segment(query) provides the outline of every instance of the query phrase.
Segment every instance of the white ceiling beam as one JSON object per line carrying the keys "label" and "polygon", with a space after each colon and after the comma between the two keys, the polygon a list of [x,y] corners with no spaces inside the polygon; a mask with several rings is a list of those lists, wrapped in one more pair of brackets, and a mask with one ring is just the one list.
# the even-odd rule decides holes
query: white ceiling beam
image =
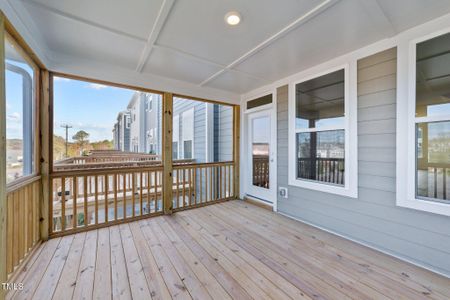
{"label": "white ceiling beam", "polygon": [[174,48],[172,47],[159,44],[155,43],[153,46],[154,49],[159,49],[165,51],[171,52],[199,62],[213,66],[215,66],[221,68],[226,68],[226,66],[206,59],[192,54],[179,49]]}
{"label": "white ceiling beam", "polygon": [[[178,55],[197,61],[203,64],[205,64],[219,68],[223,69],[224,71],[227,70],[227,66],[206,59],[189,53],[178,49],[167,46],[165,46],[158,44],[154,44],[153,48],[155,49],[159,49],[165,51],[172,52]],[[243,74],[254,79],[268,83],[270,80],[266,78],[264,78],[239,70],[237,70],[233,69],[233,72]]]}
{"label": "white ceiling beam", "polygon": [[388,17],[384,11],[382,7],[377,0],[371,1],[361,1],[359,2],[370,17],[375,27],[379,29],[380,31],[388,37],[394,36],[397,32],[391,21]]}
{"label": "white ceiling beam", "polygon": [[307,12],[270,37],[259,44],[255,47],[244,54],[226,66],[226,68],[214,74],[202,82],[199,86],[202,86],[216,78],[218,76],[222,74],[225,70],[230,69],[246,60],[254,55],[263,49],[288,33],[321,13],[332,6],[340,0],[326,0]]}
{"label": "white ceiling beam", "polygon": [[145,45],[136,68],[136,72],[141,72],[147,61],[150,56],[151,52],[162,29],[166,21],[175,2],[175,0],[164,0],[158,13],[158,15]]}
{"label": "white ceiling beam", "polygon": [[146,42],[146,39],[126,32],[109,27],[99,23],[88,20],[60,10],[45,4],[31,0],[25,1],[27,0],[20,0],[23,2],[34,6],[39,9],[45,10],[64,18],[98,28],[115,34],[133,39],[140,42]]}

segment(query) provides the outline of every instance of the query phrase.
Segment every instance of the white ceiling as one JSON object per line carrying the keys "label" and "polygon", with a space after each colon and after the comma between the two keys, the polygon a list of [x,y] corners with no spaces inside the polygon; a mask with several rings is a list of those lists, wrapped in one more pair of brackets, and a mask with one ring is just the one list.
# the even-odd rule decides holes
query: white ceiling
{"label": "white ceiling", "polygon": [[[404,30],[450,12],[450,0],[222,0],[23,0],[0,0],[1,7],[8,17],[38,54],[50,69],[129,84],[234,102],[239,101],[239,95],[332,58],[396,34]],[[242,23],[232,28],[224,23],[224,15],[230,11],[238,11],[242,16]]]}

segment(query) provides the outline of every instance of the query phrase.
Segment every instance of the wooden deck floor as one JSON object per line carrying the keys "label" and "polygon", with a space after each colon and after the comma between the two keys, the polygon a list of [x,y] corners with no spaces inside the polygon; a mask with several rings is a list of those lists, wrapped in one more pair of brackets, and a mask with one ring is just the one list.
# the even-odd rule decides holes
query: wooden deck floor
{"label": "wooden deck floor", "polygon": [[187,299],[191,298],[202,299],[368,299],[450,299],[450,280],[378,252],[242,201],[233,201],[177,213],[172,216],[155,217],[140,221],[53,239],[43,244],[18,276],[16,282],[24,282],[24,290],[7,294],[7,298],[26,299],[106,299],[110,298],[135,299]]}

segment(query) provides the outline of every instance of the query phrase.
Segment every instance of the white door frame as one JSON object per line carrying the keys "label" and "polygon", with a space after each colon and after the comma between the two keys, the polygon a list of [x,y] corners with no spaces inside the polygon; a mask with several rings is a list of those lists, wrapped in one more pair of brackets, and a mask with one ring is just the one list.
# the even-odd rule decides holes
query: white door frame
{"label": "white door frame", "polygon": [[[270,116],[271,122],[270,130],[271,128],[270,155],[269,159],[270,163],[269,168],[270,176],[269,174],[270,187],[268,192],[266,201],[260,200],[262,202],[273,206],[273,210],[277,212],[277,189],[278,191],[277,182],[277,109],[276,90],[271,91],[267,91],[248,98],[241,101],[242,112],[241,115],[242,124],[241,133],[242,138],[241,145],[241,184],[242,188],[241,190],[242,196],[248,195],[252,196],[249,188],[251,184],[251,178],[249,177],[251,164],[247,158],[251,155],[249,152],[249,115],[255,113],[261,114],[266,113]],[[272,94],[272,103],[251,109],[246,109],[247,102],[266,95]]]}

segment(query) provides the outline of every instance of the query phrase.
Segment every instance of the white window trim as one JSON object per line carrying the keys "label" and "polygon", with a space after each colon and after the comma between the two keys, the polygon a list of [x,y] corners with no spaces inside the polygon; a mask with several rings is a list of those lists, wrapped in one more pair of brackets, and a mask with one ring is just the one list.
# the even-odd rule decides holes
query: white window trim
{"label": "white window trim", "polygon": [[[289,161],[296,162],[296,140],[295,113],[296,109],[295,88],[296,84],[322,76],[344,68],[345,74],[345,119],[343,128],[333,127],[328,129],[345,129],[345,184],[343,187],[329,184],[301,179],[296,179],[296,163],[289,164],[288,168],[289,180],[289,185],[355,198],[358,197],[357,138],[357,62],[355,58],[346,63],[338,65],[331,65],[321,69],[301,73],[301,77],[295,79],[289,82],[288,124],[289,136]],[[326,128],[320,128],[321,131]]]}
{"label": "white window trim", "polygon": [[416,44],[450,32],[450,28],[446,28],[417,38],[403,40],[398,44],[397,103],[397,133],[407,133],[405,134],[397,134],[397,191],[396,204],[398,206],[450,216],[450,204],[420,198],[416,197],[416,182],[415,125],[419,122],[429,122],[445,120],[450,120],[450,116],[415,117],[416,99],[416,87],[415,83],[416,73]]}

